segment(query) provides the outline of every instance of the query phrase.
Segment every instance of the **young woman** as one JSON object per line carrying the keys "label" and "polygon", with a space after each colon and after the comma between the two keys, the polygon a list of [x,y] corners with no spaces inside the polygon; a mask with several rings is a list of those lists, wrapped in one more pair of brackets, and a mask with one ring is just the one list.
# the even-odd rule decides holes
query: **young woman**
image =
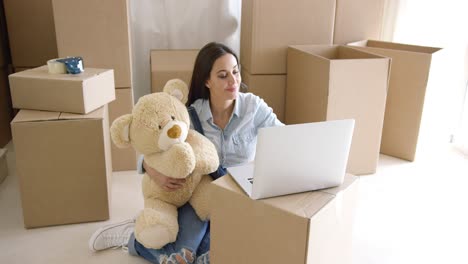
{"label": "young woman", "polygon": [[[245,163],[254,159],[258,128],[283,125],[277,118],[270,107],[260,98],[250,93],[240,93],[241,79],[238,57],[231,49],[220,43],[211,42],[204,46],[200,51],[195,61],[187,106],[193,106],[198,116],[205,136],[213,142],[217,149],[221,166],[225,168]],[[199,219],[189,203],[178,209],[179,231],[177,240],[158,250],[145,248],[133,236],[134,220],[130,220],[102,227],[94,233],[89,242],[90,249],[95,251],[118,246],[128,247],[130,254],[140,256],[154,263],[209,263],[209,253],[210,239],[209,222],[204,222]],[[169,178],[146,165],[142,159],[139,160],[143,163],[139,167],[140,173],[144,169],[153,180],[167,191],[176,190],[184,184],[184,180]],[[224,170],[222,169],[211,176],[215,179],[224,175]]]}

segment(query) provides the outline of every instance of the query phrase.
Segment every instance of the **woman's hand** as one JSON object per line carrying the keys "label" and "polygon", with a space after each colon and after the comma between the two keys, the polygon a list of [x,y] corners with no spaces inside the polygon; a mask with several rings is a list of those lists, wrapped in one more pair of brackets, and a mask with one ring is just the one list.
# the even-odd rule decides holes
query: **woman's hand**
{"label": "woman's hand", "polygon": [[143,167],[150,178],[153,181],[162,188],[167,191],[174,191],[179,189],[182,188],[183,184],[185,183],[186,179],[177,179],[168,177],[160,173],[156,170],[147,165],[145,161],[143,161]]}

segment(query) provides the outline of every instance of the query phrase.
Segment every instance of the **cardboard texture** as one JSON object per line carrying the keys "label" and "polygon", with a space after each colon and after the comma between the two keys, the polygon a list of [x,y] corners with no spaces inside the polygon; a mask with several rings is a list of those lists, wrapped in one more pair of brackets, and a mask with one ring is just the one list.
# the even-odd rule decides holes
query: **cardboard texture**
{"label": "cardboard texture", "polygon": [[3,0],[8,31],[8,35],[11,52],[12,62],[15,67],[36,67],[44,64],[50,59],[57,58],[58,55],[53,13],[51,0]]}
{"label": "cardboard texture", "polygon": [[11,101],[7,76],[7,69],[3,68],[0,68],[0,148],[4,147],[12,138],[11,134],[10,123],[13,117],[13,111]]}
{"label": "cardboard texture", "polygon": [[299,45],[288,47],[288,67],[289,71],[287,79],[286,104],[286,123],[293,124],[353,118],[355,121],[355,127],[348,161],[347,172],[357,175],[371,174],[376,171],[379,154],[390,66],[390,59],[377,55],[364,52],[344,46],[316,45]]}
{"label": "cardboard texture", "polygon": [[382,31],[385,0],[336,0],[336,11],[334,28],[333,43],[336,44],[347,44],[347,43],[364,39],[380,39]]}
{"label": "cardboard texture", "polygon": [[13,141],[15,148],[17,173],[19,182],[25,228],[105,220],[109,219],[110,187],[110,177],[112,172],[108,117],[107,105],[87,115],[79,115],[67,113],[25,110],[21,110],[12,122]]}
{"label": "cardboard texture", "polygon": [[23,67],[14,67],[13,69],[13,73],[15,73],[31,69],[33,68]]}
{"label": "cardboard texture", "polygon": [[7,149],[1,148],[0,149],[0,184],[3,182],[8,175],[7,158]]}
{"label": "cardboard texture", "polygon": [[335,188],[289,195],[259,200],[253,200],[246,195],[229,175],[219,178],[212,185],[211,247],[210,258],[213,263],[233,264],[241,263],[245,264],[254,263],[348,263],[352,263],[352,227],[357,198],[358,184],[357,177],[347,174],[343,185]]}
{"label": "cardboard texture", "polygon": [[161,92],[164,86],[168,80],[176,78],[183,80],[189,87],[190,85],[194,63],[199,50],[151,50],[151,89],[152,92]]}
{"label": "cardboard texture", "polygon": [[84,72],[76,75],[68,74],[49,74],[47,65],[36,68],[16,73],[9,76],[13,108],[24,109],[45,110],[86,114],[116,99],[115,98],[114,74],[113,70],[104,69],[86,68]]}
{"label": "cardboard texture", "polygon": [[82,0],[78,1],[68,0],[52,0],[53,5],[58,52],[60,57],[73,56],[82,56],[85,67],[102,68],[114,69],[115,77],[115,84],[116,88],[125,88],[132,87],[131,80],[131,51],[128,6],[128,0],[102,0],[98,1],[90,0]]}
{"label": "cardboard texture", "polygon": [[285,112],[285,102],[286,80],[286,75],[253,75],[246,71],[247,70],[242,70],[242,81],[248,86],[247,91],[257,95],[263,99],[272,108],[278,119],[284,122]]}
{"label": "cardboard texture", "polygon": [[[126,89],[117,89],[116,92],[116,100],[115,100],[109,104],[109,115],[110,125],[117,118],[125,114],[131,114],[133,107],[133,92],[131,87]],[[112,160],[112,165],[113,171],[119,171],[136,170],[136,153],[132,148],[128,148],[122,149],[118,148],[113,144],[111,144]]]}
{"label": "cardboard texture", "polygon": [[286,74],[286,60],[287,46],[297,44],[331,44],[333,39],[333,30],[335,11],[335,1],[305,0],[280,1],[282,0],[243,0],[242,5],[241,29],[240,60],[242,67],[252,74]]}
{"label": "cardboard texture", "polygon": [[383,127],[381,147],[381,153],[410,161],[414,160],[416,155],[421,124],[427,87],[431,80],[431,69],[434,68],[434,56],[440,53],[441,48],[428,47],[370,40],[365,40],[348,44],[355,48],[388,57],[392,59],[392,68],[390,76],[389,87],[385,111],[385,117]]}

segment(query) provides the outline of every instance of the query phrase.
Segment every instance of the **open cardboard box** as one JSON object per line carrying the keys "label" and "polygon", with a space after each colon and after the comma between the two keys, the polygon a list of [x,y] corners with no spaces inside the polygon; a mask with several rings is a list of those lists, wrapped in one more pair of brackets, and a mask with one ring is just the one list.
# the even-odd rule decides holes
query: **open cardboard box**
{"label": "open cardboard box", "polygon": [[[440,72],[432,70],[441,65],[435,62],[443,59],[439,48],[412,45],[372,40],[364,40],[347,44],[360,50],[388,57],[392,59],[392,68],[390,76],[381,143],[381,153],[392,156],[411,161],[415,160],[423,116],[426,93],[428,87],[432,81],[437,82],[436,76]],[[442,116],[441,118],[428,121],[435,125],[432,127],[434,131],[438,130],[442,125],[447,116]],[[440,102],[444,95],[442,94],[436,99]],[[433,87],[441,91],[442,87]],[[443,112],[440,107],[438,111]],[[449,91],[444,89],[444,93]]]}
{"label": "open cardboard box", "polygon": [[375,173],[378,162],[383,121],[384,115],[390,65],[390,59],[344,46],[324,45],[296,45],[288,47],[288,69],[286,99],[286,123],[292,124],[344,119],[355,119],[355,127],[348,161],[347,172],[358,175]]}

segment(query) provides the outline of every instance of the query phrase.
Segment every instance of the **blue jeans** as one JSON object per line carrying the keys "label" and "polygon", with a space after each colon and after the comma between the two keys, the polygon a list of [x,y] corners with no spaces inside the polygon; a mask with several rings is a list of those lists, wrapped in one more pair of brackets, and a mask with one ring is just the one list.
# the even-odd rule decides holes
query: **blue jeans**
{"label": "blue jeans", "polygon": [[188,203],[178,209],[178,215],[179,231],[176,241],[167,245],[160,249],[150,249],[145,247],[136,240],[133,233],[128,244],[129,253],[132,255],[138,255],[151,262],[157,264],[174,263],[209,263],[210,234],[208,221],[201,221],[190,204]]}

